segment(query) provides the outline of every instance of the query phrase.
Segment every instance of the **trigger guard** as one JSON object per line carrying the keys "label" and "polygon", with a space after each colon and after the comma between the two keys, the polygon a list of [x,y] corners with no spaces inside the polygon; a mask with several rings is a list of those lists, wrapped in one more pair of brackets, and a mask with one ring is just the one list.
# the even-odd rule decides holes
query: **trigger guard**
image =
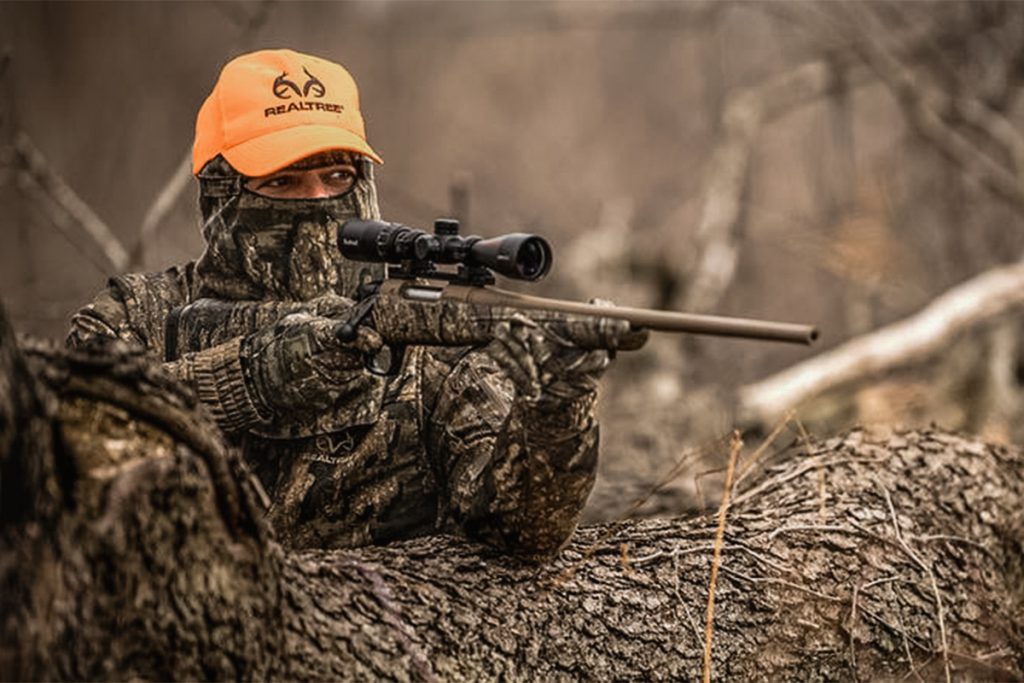
{"label": "trigger guard", "polygon": [[364,365],[368,372],[377,376],[390,377],[396,376],[404,363],[405,345],[386,345],[376,352],[364,354]]}

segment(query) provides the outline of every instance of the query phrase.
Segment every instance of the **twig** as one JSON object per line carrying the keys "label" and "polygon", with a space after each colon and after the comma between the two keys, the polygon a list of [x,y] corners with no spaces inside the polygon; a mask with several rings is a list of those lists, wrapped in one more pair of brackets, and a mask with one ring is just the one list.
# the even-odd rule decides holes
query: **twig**
{"label": "twig", "polygon": [[[723,471],[723,468],[712,468],[714,469],[704,470],[699,472],[692,477],[692,481],[699,501],[698,508],[702,511],[706,510],[707,508],[701,481],[705,477]],[[701,449],[697,452],[706,454],[711,452],[712,448],[717,449],[719,445],[724,445],[727,434],[722,436]],[[673,472],[677,468],[673,468]]]}
{"label": "twig", "polygon": [[[913,674],[917,679],[923,683],[923,679],[917,671],[913,658],[908,637],[905,631],[905,626],[902,619],[898,604],[894,610],[902,638],[901,638],[905,654],[906,654],[910,670],[908,675]],[[894,604],[897,602],[896,588],[890,583],[889,588]]]}
{"label": "twig", "polygon": [[[618,517],[597,540],[583,551],[580,559],[564,570],[551,580],[553,585],[560,585],[571,578],[580,565],[589,559],[600,548],[613,537],[619,525],[628,519],[656,493],[681,474],[686,467],[695,459],[704,453],[713,445],[717,444],[717,440],[708,445],[684,452],[671,468],[666,475],[659,480],[642,496],[634,501],[628,509]],[[662,551],[657,551],[649,555],[632,560],[634,565],[662,556]]]}
{"label": "twig", "polygon": [[[632,559],[632,564],[635,566],[639,566],[653,560],[658,559],[666,555],[666,552],[661,550],[639,557]],[[678,553],[678,549],[672,552],[673,556],[677,563]]]}
{"label": "twig", "polygon": [[88,235],[101,250],[112,268],[117,272],[123,272],[128,263],[128,253],[113,232],[67,184],[53,168],[24,132],[19,132],[14,139],[15,149],[23,165],[24,175],[35,184],[66,217],[63,221],[57,219],[57,212],[49,211],[50,215],[60,229],[68,229],[72,224],[77,226]]}
{"label": "twig", "polygon": [[[915,73],[900,61],[889,46],[873,37],[880,32],[884,33],[884,28],[874,14],[859,3],[841,3],[862,26],[861,39],[854,48],[900,101],[908,118],[922,135],[934,145],[937,150],[964,170],[977,176],[982,185],[1006,201],[1018,213],[1024,212],[1024,189],[1018,176],[980,149],[975,144],[944,121],[940,109],[956,110],[972,122],[986,121],[991,126],[994,120],[1001,118],[982,104],[957,106],[951,99],[936,89],[924,92]],[[1016,161],[1023,143],[1011,123],[1000,123],[985,130],[997,142],[1010,148],[1006,150]]]}
{"label": "twig", "polygon": [[933,572],[929,566],[925,564],[907,544],[903,538],[899,525],[895,509],[889,491],[880,482],[876,480],[877,485],[881,488],[888,506],[897,539],[907,554],[925,573],[929,578],[936,603],[938,614],[937,613],[939,627],[945,676],[947,683],[951,682],[951,674],[947,636],[944,617],[944,609],[937,583]]}
{"label": "twig", "polygon": [[[190,148],[155,197],[142,222],[131,250],[128,263],[129,267],[138,267],[144,262],[146,246],[156,233],[187,187],[192,176],[192,155]],[[239,52],[241,48],[248,48],[257,32],[267,23],[272,9],[275,4],[275,0],[262,0],[251,12],[246,10],[240,2],[217,2],[213,3],[230,21],[241,29],[235,40],[236,48],[227,52]]]}
{"label": "twig", "polygon": [[765,438],[754,452],[743,464],[736,479],[736,484],[739,485],[749,473],[751,469],[763,455],[785,427],[790,423],[796,413],[791,410],[781,419],[777,423],[770,434]]}
{"label": "twig", "polygon": [[855,630],[857,614],[858,600],[860,588],[859,584],[855,583],[853,589],[849,631],[848,629],[849,639],[850,660],[854,681],[858,680],[858,672],[856,658],[855,635]]}
{"label": "twig", "polygon": [[678,553],[673,552],[674,584],[674,591],[678,604],[682,607],[695,636],[695,641],[697,644],[701,643],[701,634],[693,615],[686,602],[682,599],[679,582],[679,568]]}
{"label": "twig", "polygon": [[[928,94],[941,106],[939,110],[950,129],[955,128],[949,119],[961,121],[987,137],[1011,159],[1013,167],[1009,171],[1018,175],[1024,173],[1024,138],[1013,123],[995,109],[989,106],[983,96],[964,94],[962,89],[958,89],[959,96],[946,95],[952,90],[948,84]],[[944,49],[932,38],[922,43],[928,62],[932,67],[939,66],[944,73],[948,83],[956,80],[955,68],[949,58],[950,51]],[[921,90],[923,70],[914,71],[906,59],[890,48],[891,41],[878,41],[874,46],[888,54],[889,63],[899,66],[905,74],[912,74],[912,83],[904,85]],[[849,7],[863,16],[869,36],[880,33],[882,25],[869,4]],[[1004,160],[991,150],[979,145],[976,150],[1001,165]],[[902,13],[902,8],[899,3],[889,3],[890,11]],[[913,17],[905,17],[908,23],[914,23]],[[921,100],[928,99],[921,93]],[[972,30],[967,28],[965,34]]]}
{"label": "twig", "polygon": [[[770,559],[762,553],[751,548],[745,543],[739,540],[734,540],[729,549],[735,548],[742,551],[749,555],[754,560],[783,574],[799,575],[794,568],[784,565],[779,562]],[[723,546],[724,551],[727,546]]]}
{"label": "twig", "polygon": [[12,173],[10,167],[13,160],[13,140],[17,126],[16,115],[17,117],[16,104],[17,100],[14,96],[13,77],[10,67],[12,60],[10,47],[5,47],[0,53],[0,98],[4,98],[0,102],[0,186],[10,182]]}
{"label": "twig", "polygon": [[132,248],[129,263],[129,267],[136,267],[142,264],[146,245],[156,234],[160,226],[174,207],[182,193],[189,186],[191,178],[191,149],[189,149],[160,191],[144,217],[135,244]]}
{"label": "twig", "polygon": [[825,61],[814,61],[800,66],[732,96],[722,107],[720,140],[713,151],[703,174],[705,181],[701,194],[702,208],[695,236],[697,244],[695,261],[685,268],[692,281],[686,289],[680,308],[697,312],[709,310],[719,301],[734,277],[739,258],[739,237],[744,218],[743,201],[750,185],[753,154],[761,128],[765,123],[806,102],[814,100],[826,92],[832,81],[831,69]]}
{"label": "twig", "polygon": [[[59,234],[78,250],[83,260],[91,264],[101,273],[109,275],[110,264],[109,259],[97,255],[94,249],[89,248],[88,236],[81,227],[55,199],[27,173],[21,172],[16,175],[18,188],[27,195],[35,206],[44,213]],[[66,318],[66,311],[58,317]]]}
{"label": "twig", "polygon": [[861,603],[859,610],[864,616],[872,620],[889,631],[894,634],[899,634],[910,641],[920,649],[924,650],[928,647],[923,643],[908,635],[905,630],[902,630],[890,623]]}
{"label": "twig", "polygon": [[[836,86],[836,65],[845,66],[849,59],[849,46],[828,50],[840,59],[810,61],[738,93],[727,100],[722,108],[719,140],[703,172],[705,182],[701,195],[702,207],[696,234],[695,261],[684,268],[692,276],[679,307],[685,310],[698,311],[710,310],[721,298],[734,277],[740,250],[740,231],[745,217],[743,201],[750,185],[756,144],[762,128],[768,123],[803,104],[822,97]],[[901,53],[914,51],[933,39],[929,32],[920,30],[900,32],[896,42]],[[860,86],[869,80],[864,69],[850,67],[840,76],[849,87]],[[764,7],[779,8],[783,3],[761,3]]]}
{"label": "twig", "polygon": [[737,496],[735,500],[735,504],[739,504],[768,490],[771,490],[802,476],[815,467],[815,463],[807,463],[802,465],[792,472],[779,478],[771,479],[763,482],[754,488],[746,491],[741,495]]}
{"label": "twig", "polygon": [[867,583],[861,586],[861,593],[872,587],[884,584],[890,584],[898,581],[905,580],[903,576],[896,575],[883,577]]}
{"label": "twig", "polygon": [[[824,467],[819,459],[817,468],[818,472],[819,512],[819,519],[823,524],[827,518],[826,476]],[[811,438],[802,421],[795,417],[795,411],[791,411],[790,414],[796,425],[803,441],[805,449],[810,453]]]}
{"label": "twig", "polygon": [[712,562],[706,618],[703,669],[703,683],[710,683],[715,593],[726,524],[726,520],[737,459],[743,445],[741,436],[738,431],[734,433],[718,519]]}
{"label": "twig", "polygon": [[991,558],[993,552],[985,545],[976,541],[964,537],[942,534],[934,534],[932,535],[923,535],[913,537],[917,540],[927,542],[942,541],[952,543],[957,543],[970,546],[982,551]]}
{"label": "twig", "polygon": [[[757,562],[784,574],[797,574],[796,570],[768,558],[763,554],[737,540],[730,544],[722,544],[719,552],[731,551],[735,550],[744,552]],[[714,551],[716,545],[712,544],[699,545],[683,550],[676,547],[671,552],[674,562],[678,563],[678,556],[687,555],[710,551]],[[631,560],[631,566],[637,567],[670,554],[660,550]]]}
{"label": "twig", "polygon": [[843,598],[827,594],[787,580],[770,577],[752,577],[741,572],[724,567],[720,570],[726,574],[734,576],[751,583],[767,583],[781,585],[830,602],[840,603],[845,602]]}
{"label": "twig", "polygon": [[768,540],[772,540],[781,533],[787,533],[793,531],[847,532],[851,531],[847,527],[839,525],[793,525],[776,528],[768,534]]}
{"label": "twig", "polygon": [[920,680],[923,680],[919,672],[924,669],[925,669],[934,661],[936,656],[933,655],[917,666],[911,671],[906,674],[903,679],[904,680],[908,678],[913,675]]}

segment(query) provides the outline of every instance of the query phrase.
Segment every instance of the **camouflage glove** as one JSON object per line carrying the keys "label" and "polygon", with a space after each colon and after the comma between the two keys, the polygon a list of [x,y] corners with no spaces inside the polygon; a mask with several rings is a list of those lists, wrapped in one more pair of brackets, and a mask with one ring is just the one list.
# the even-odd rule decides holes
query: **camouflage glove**
{"label": "camouflage glove", "polygon": [[380,336],[370,328],[360,326],[356,339],[349,343],[341,343],[335,335],[338,321],[308,313],[295,313],[284,318],[275,325],[243,339],[241,352],[246,368],[246,382],[261,410],[267,416],[323,410],[334,404],[338,399],[362,386],[359,379],[364,375],[364,354],[377,352],[383,345]]}
{"label": "camouflage glove", "polygon": [[[568,316],[563,320],[546,322],[542,326],[524,314],[517,314],[508,322],[499,324],[495,331],[495,339],[486,349],[486,353],[504,370],[515,385],[519,394],[531,404],[544,407],[569,403],[594,394],[601,377],[611,361],[611,351],[621,348],[636,349],[645,343],[648,331],[631,329],[629,322],[615,319]],[[611,305],[601,301],[593,301],[598,304]]]}
{"label": "camouflage glove", "polygon": [[173,329],[174,333],[167,333],[167,344],[171,346],[166,358],[179,358],[187,354],[209,349],[238,337],[247,335],[272,327],[289,315],[304,313],[327,318],[344,318],[352,310],[353,300],[334,294],[325,294],[307,301],[284,301],[276,300],[234,301],[205,298],[198,299],[175,311],[173,325],[168,325],[168,330]]}
{"label": "camouflage glove", "polygon": [[333,293],[326,293],[303,302],[307,312],[314,314],[312,315],[328,318],[338,318],[345,317],[351,310],[355,303],[352,299]]}

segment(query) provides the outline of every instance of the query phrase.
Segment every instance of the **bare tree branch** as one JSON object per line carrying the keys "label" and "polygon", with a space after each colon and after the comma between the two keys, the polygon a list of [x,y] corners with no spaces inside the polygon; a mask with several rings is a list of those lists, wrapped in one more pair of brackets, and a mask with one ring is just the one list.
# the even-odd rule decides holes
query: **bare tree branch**
{"label": "bare tree branch", "polygon": [[749,186],[751,157],[757,137],[763,124],[791,109],[821,96],[833,84],[833,73],[829,63],[823,60],[807,63],[755,87],[742,91],[730,98],[723,110],[721,138],[708,163],[701,216],[697,231],[697,250],[699,261],[689,270],[694,274],[681,308],[697,312],[707,311],[715,306],[733,278],[738,260],[738,240],[745,194]]}
{"label": "bare tree branch", "polygon": [[[977,147],[970,139],[950,128],[940,112],[948,112],[985,131],[1014,161],[1018,169],[1024,169],[1024,139],[1004,116],[979,101],[965,98],[941,101],[939,110],[921,94],[903,57],[919,50],[935,49],[937,37],[933,27],[903,31],[885,45],[870,39],[849,41],[845,35],[829,52],[829,58],[806,63],[767,82],[735,94],[723,108],[722,136],[708,163],[700,222],[696,232],[695,262],[687,271],[693,274],[680,307],[697,312],[710,310],[717,304],[734,277],[739,257],[739,241],[743,218],[744,196],[749,189],[751,157],[761,126],[797,107],[821,97],[837,84],[838,77],[847,88],[865,83],[872,73],[849,63],[851,49],[859,52],[873,72],[890,83],[912,106],[906,115],[945,154],[1018,209],[1024,213],[1024,185],[1019,178]],[[871,35],[887,33],[874,16]],[[783,7],[782,16],[806,15],[801,5],[799,13]],[[767,11],[779,13],[778,5]],[[975,28],[960,26],[958,32]],[[856,11],[869,12],[858,4]]]}
{"label": "bare tree branch", "polygon": [[920,362],[945,349],[953,338],[978,325],[1024,304],[1024,264],[1015,264],[990,270],[947,291],[917,314],[869,334],[855,338],[834,349],[739,390],[737,413],[743,421],[770,425],[791,408],[830,389],[876,376],[886,371]]}
{"label": "bare tree branch", "polygon": [[0,59],[0,115],[0,188],[14,181],[14,164],[15,108],[16,100],[13,96],[12,76],[10,66],[12,61],[10,49],[4,49]]}
{"label": "bare tree branch", "polygon": [[[854,45],[854,49],[897,97],[910,121],[922,136],[929,140],[942,154],[977,179],[979,183],[1006,201],[1018,212],[1024,214],[1024,182],[1020,174],[1024,168],[1024,139],[1011,123],[1000,114],[975,98],[952,98],[937,89],[929,88],[921,83],[922,77],[906,65],[886,41],[877,39],[877,35],[885,35],[885,27],[867,7],[854,3],[844,3],[851,16],[862,26],[861,37]],[[1017,167],[1016,172],[1003,166],[947,122],[942,112],[954,112],[987,134],[1009,154]]]}
{"label": "bare tree branch", "polygon": [[[851,89],[867,83],[872,73],[855,63],[847,49],[828,50],[828,57],[807,62],[756,86],[738,92],[729,99],[723,109],[721,137],[707,165],[700,222],[697,229],[697,262],[687,270],[694,274],[681,305],[683,309],[698,312],[708,311],[716,305],[732,280],[738,260],[738,243],[743,215],[744,196],[748,188],[753,149],[762,126],[798,107],[816,100],[839,86]],[[935,38],[929,31],[916,29],[904,33],[894,42],[902,54],[913,53]],[[768,5],[768,12],[778,12],[779,5]]]}
{"label": "bare tree branch", "polygon": [[[154,236],[189,184],[192,173],[191,145],[182,159],[155,197],[142,222],[134,245],[131,250],[128,266],[135,269],[144,263],[146,246]],[[241,28],[236,41],[237,45],[247,47],[253,37],[266,23],[275,0],[261,0],[253,11],[247,12],[238,2],[217,2],[213,5],[226,16],[229,21]]]}
{"label": "bare tree branch", "polygon": [[48,201],[43,201],[43,207],[56,227],[66,234],[77,230],[85,233],[99,247],[111,268],[117,272],[123,272],[129,261],[128,253],[114,233],[72,189],[53,168],[24,132],[18,132],[13,143],[21,165],[20,179],[39,190],[37,197],[45,197]]}
{"label": "bare tree branch", "polygon": [[145,251],[145,247],[156,234],[160,226],[174,207],[189,184],[192,177],[192,157],[190,147],[185,155],[156,197],[143,219],[135,244],[132,249],[129,264],[130,268],[139,267],[143,262]]}

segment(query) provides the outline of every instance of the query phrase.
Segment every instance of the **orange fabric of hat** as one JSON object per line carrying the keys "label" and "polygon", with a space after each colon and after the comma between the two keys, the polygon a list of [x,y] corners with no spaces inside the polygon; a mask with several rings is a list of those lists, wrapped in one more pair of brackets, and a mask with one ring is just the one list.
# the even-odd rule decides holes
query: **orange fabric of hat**
{"label": "orange fabric of hat", "polygon": [[310,155],[334,149],[348,150],[362,154],[379,163],[384,163],[367,143],[364,122],[359,109],[359,95],[354,79],[342,66],[320,58],[285,49],[259,51],[239,56],[224,66],[215,87],[198,112],[193,150],[193,173],[197,175],[205,164],[220,153],[241,174],[252,177],[268,175]]}

